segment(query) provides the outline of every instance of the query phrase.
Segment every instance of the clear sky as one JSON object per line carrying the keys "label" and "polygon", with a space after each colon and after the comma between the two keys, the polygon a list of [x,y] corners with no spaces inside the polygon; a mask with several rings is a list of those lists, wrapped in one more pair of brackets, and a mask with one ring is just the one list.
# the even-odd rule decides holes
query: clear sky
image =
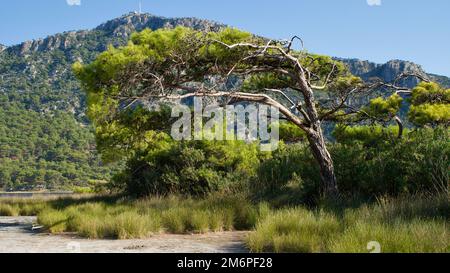
{"label": "clear sky", "polygon": [[[142,11],[166,17],[196,17],[218,21],[258,34],[273,38],[288,38],[294,35],[300,35],[305,41],[307,49],[312,52],[342,57],[353,57],[379,62],[385,62],[391,59],[403,59],[419,63],[429,72],[450,76],[450,0],[444,0],[266,0],[142,0]],[[138,9],[139,0],[1,0],[0,5],[0,43],[10,45],[64,31],[92,28],[108,20]]]}

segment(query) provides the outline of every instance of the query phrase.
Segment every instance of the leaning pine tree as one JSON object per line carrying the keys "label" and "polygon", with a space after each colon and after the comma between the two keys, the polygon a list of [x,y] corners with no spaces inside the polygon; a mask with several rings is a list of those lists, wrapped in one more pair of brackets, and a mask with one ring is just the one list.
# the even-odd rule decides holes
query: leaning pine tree
{"label": "leaning pine tree", "polygon": [[[313,154],[320,168],[324,194],[333,197],[339,194],[333,162],[326,145],[322,124],[324,120],[340,120],[343,116],[367,113],[347,104],[350,98],[357,95],[366,95],[374,88],[396,88],[396,86],[381,83],[363,84],[360,79],[351,75],[342,63],[336,62],[330,58],[293,50],[293,43],[300,40],[297,36],[288,41],[275,41],[253,36],[249,33],[228,28],[218,32],[200,32],[188,28],[178,27],[174,29],[164,29],[155,31],[147,30],[133,35],[128,45],[120,48],[110,48],[89,65],[75,64],[74,69],[88,95],[89,115],[97,129],[98,136],[108,130],[114,130],[114,121],[121,113],[133,109],[132,105],[139,103],[155,103],[192,97],[209,97],[222,98],[228,103],[247,102],[263,104],[276,107],[287,120],[305,132]],[[314,92],[326,92],[329,99],[319,105]],[[243,83],[230,88],[227,83],[230,78],[244,79]],[[207,84],[212,78],[216,84]]]}

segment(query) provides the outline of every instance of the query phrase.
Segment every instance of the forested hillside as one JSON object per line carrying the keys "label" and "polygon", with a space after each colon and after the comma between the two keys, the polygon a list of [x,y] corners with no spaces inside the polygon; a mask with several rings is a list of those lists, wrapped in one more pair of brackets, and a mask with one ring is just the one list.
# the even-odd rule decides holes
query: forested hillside
{"label": "forested hillside", "polygon": [[133,13],[110,21],[93,30],[62,33],[39,40],[25,42],[5,49],[0,45],[0,189],[11,190],[52,188],[69,188],[73,185],[81,186],[86,185],[91,181],[109,179],[112,167],[103,165],[96,151],[94,135],[85,114],[84,95],[72,73],[71,66],[75,61],[90,62],[110,45],[116,46],[125,44],[130,34],[147,28],[154,29],[182,25],[200,29],[219,29],[221,24],[190,18],[168,19],[144,14],[138,15]]}

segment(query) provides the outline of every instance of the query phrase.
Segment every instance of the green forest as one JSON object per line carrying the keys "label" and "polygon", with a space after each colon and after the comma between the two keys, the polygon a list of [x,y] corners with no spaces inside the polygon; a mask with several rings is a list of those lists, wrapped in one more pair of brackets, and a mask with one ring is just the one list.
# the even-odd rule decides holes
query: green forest
{"label": "green forest", "polygon": [[[74,186],[85,186],[108,180],[111,174],[111,167],[105,167],[95,152],[95,142],[90,126],[77,121],[72,114],[65,111],[54,111],[47,113],[41,113],[25,107],[16,99],[24,96],[15,92],[10,92],[0,95],[0,102],[2,106],[0,110],[0,118],[2,122],[0,126],[0,188],[7,190],[30,190],[47,189],[52,190],[70,189]],[[40,94],[34,94],[29,99],[40,99]]]}
{"label": "green forest", "polygon": [[70,68],[74,60],[93,60],[102,49],[101,45],[112,42],[103,32],[90,31],[79,44],[65,50],[58,49],[24,53],[12,51],[4,51],[0,53],[0,178],[0,189],[7,191],[42,190],[73,190],[79,188],[94,187],[109,180],[114,167],[103,164],[96,150],[94,131],[85,115],[85,99]]}

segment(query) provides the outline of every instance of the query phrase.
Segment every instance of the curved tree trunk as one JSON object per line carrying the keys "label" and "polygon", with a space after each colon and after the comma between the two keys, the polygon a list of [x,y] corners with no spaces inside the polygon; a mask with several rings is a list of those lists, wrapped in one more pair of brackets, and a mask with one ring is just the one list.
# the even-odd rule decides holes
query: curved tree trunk
{"label": "curved tree trunk", "polygon": [[337,182],[334,167],[333,161],[329,152],[326,146],[326,143],[321,130],[314,133],[308,134],[308,138],[311,149],[316,160],[319,165],[320,169],[320,173],[323,185],[324,194],[328,197],[337,197],[339,194]]}
{"label": "curved tree trunk", "polygon": [[335,198],[339,196],[339,191],[332,158],[327,148],[318,112],[315,103],[314,93],[303,74],[302,72],[300,79],[300,89],[304,98],[305,108],[309,123],[309,128],[306,132],[311,149],[316,160],[320,168],[320,173],[323,185],[323,190],[326,197]]}

